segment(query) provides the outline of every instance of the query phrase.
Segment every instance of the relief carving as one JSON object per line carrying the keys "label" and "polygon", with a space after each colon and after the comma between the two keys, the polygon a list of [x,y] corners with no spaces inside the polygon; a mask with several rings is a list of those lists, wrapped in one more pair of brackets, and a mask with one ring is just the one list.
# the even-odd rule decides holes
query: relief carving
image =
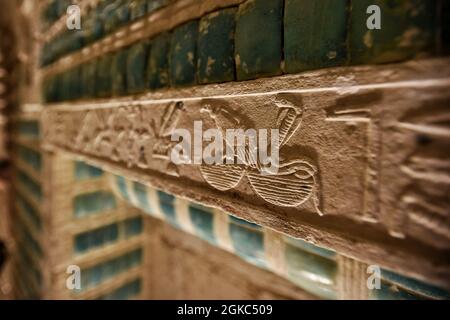
{"label": "relief carving", "polygon": [[[204,179],[212,186],[217,189],[223,191],[236,188],[245,176],[255,193],[266,201],[277,206],[288,207],[297,207],[311,199],[317,214],[322,215],[319,199],[319,185],[316,178],[318,171],[317,167],[307,158],[300,158],[290,161],[282,161],[276,169],[275,174],[268,172],[271,170],[252,155],[248,141],[244,147],[245,153],[236,155],[244,165],[225,164],[221,165],[201,165],[200,170]],[[300,97],[286,93],[277,95],[274,105],[278,108],[277,124],[276,126],[279,130],[279,148],[280,158],[283,158],[283,147],[300,128],[305,107]],[[203,102],[202,111],[207,113],[219,130],[224,131],[229,128],[239,128],[245,130],[252,128],[246,124],[245,119],[239,117],[238,113],[228,109],[226,102],[221,100],[208,100]],[[233,148],[228,140],[224,138],[224,143]],[[221,136],[226,137],[225,132]]]}

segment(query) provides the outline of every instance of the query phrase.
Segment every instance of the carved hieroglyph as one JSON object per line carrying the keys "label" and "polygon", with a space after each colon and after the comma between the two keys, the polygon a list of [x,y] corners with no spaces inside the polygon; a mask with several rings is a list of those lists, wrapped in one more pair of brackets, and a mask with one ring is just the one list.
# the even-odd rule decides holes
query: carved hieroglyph
{"label": "carved hieroglyph", "polygon": [[[43,113],[44,140],[46,147],[75,154],[117,173],[131,177],[165,191],[211,205],[266,226],[357,256],[380,254],[381,243],[388,241],[397,254],[387,251],[381,260],[396,267],[401,259],[408,266],[407,251],[419,256],[431,266],[442,265],[447,258],[434,250],[450,250],[449,188],[450,184],[450,129],[448,125],[450,98],[450,79],[444,65],[434,68],[425,63],[400,68],[394,71],[381,68],[358,70],[343,79],[337,71],[321,72],[312,77],[307,74],[251,82],[217,85],[191,89],[184,89],[107,101],[49,106]],[[193,122],[202,119],[204,131],[210,128],[278,128],[280,132],[280,169],[277,175],[261,175],[261,166],[244,155],[244,166],[222,166],[184,164],[175,166],[170,161],[168,152],[174,144],[169,137],[175,128],[184,128],[193,133]],[[379,249],[365,249],[330,239],[348,238],[380,243]],[[450,270],[444,267],[437,272],[441,277]],[[427,78],[428,69],[433,77]]]}

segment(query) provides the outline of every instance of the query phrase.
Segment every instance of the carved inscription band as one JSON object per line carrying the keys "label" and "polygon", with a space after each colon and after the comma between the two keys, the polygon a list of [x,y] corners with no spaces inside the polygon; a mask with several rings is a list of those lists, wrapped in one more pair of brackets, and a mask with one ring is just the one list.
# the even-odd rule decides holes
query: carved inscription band
{"label": "carved inscription band", "polygon": [[[194,97],[158,100],[136,100],[69,106],[55,106],[45,110],[43,116],[46,146],[78,155],[166,191],[220,208],[294,236],[302,237],[353,255],[356,249],[349,248],[349,242],[339,244],[335,239],[347,238],[341,232],[352,228],[352,236],[360,237],[371,243],[389,242],[399,253],[399,258],[407,267],[409,254],[423,259],[423,267],[437,282],[449,275],[442,274],[448,271],[445,252],[450,249],[449,197],[450,175],[450,130],[448,126],[450,98],[450,78],[430,81],[389,83],[339,88],[304,89],[222,96]],[[195,121],[202,121],[204,129],[280,129],[279,172],[274,175],[263,175],[256,165],[200,165],[188,164],[176,165],[170,161],[170,151],[174,145],[171,135],[176,128],[185,128],[193,134]],[[381,255],[377,250],[363,254],[365,259]],[[303,231],[293,227],[295,221],[307,226]],[[436,263],[443,266],[438,270],[432,266]],[[321,234],[306,230],[321,230]],[[332,234],[328,240],[323,234]],[[192,186],[187,190],[181,186]]]}

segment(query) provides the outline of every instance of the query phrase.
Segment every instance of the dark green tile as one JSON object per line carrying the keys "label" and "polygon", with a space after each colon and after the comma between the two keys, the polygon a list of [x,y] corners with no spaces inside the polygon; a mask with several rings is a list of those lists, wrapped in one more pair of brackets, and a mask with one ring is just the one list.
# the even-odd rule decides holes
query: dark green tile
{"label": "dark green tile", "polygon": [[82,85],[83,97],[87,98],[91,98],[95,97],[96,91],[96,86],[97,60],[93,60],[84,64],[82,67],[82,75],[83,83]]}
{"label": "dark green tile", "polygon": [[123,49],[116,53],[113,58],[112,69],[112,94],[118,96],[126,94],[127,90],[127,85],[126,81],[127,75],[127,49]]}
{"label": "dark green tile", "polygon": [[[437,29],[436,4],[436,0],[353,0],[351,9],[350,40],[351,64],[383,63],[396,62],[412,58],[421,52],[433,52],[435,49],[435,33]],[[378,5],[381,9],[381,29],[369,30],[366,26],[366,21],[369,16],[366,12],[368,6],[373,4]]]}
{"label": "dark green tile", "polygon": [[132,0],[130,4],[130,19],[133,20],[137,19],[145,15],[147,11],[147,0]]}
{"label": "dark green tile", "polygon": [[235,80],[234,47],[235,20],[237,8],[229,8],[205,16],[201,19],[199,24],[198,53],[198,78],[200,83],[209,83],[231,81]]}
{"label": "dark green tile", "polygon": [[159,9],[169,4],[170,0],[147,0],[147,12],[150,13]]}
{"label": "dark green tile", "polygon": [[170,76],[171,84],[175,86],[179,86],[194,85],[196,82],[196,49],[198,30],[198,21],[191,21],[175,29],[172,35],[170,53]]}
{"label": "dark green tile", "polygon": [[97,60],[96,85],[96,97],[106,97],[112,95],[112,77],[111,70],[113,57],[112,54],[106,54]]}
{"label": "dark green tile", "polygon": [[157,89],[167,87],[169,86],[169,55],[171,34],[167,33],[163,33],[155,38],[151,42],[151,48],[148,61],[147,67],[148,87],[152,89]]}
{"label": "dark green tile", "polygon": [[444,53],[450,53],[450,1],[446,0],[447,1],[442,1],[442,7],[441,13],[442,11],[441,22],[442,27],[441,31],[442,45]]}
{"label": "dark green tile", "polygon": [[294,73],[314,69],[342,65],[347,62],[347,52],[346,48],[347,32],[348,4],[348,0],[285,0],[284,36],[285,70],[289,73]]}
{"label": "dark green tile", "polygon": [[249,0],[239,6],[236,25],[235,46],[235,56],[237,76],[237,80],[244,80],[267,76],[272,76],[281,74],[282,49],[282,7],[283,1],[279,0]]}
{"label": "dark green tile", "polygon": [[144,90],[146,86],[146,74],[148,55],[148,42],[144,41],[146,42],[141,42],[134,45],[128,50],[127,63],[127,89],[128,93],[136,93],[140,92]]}
{"label": "dark green tile", "polygon": [[120,0],[118,1],[114,1],[110,3],[105,7],[103,11],[104,25],[105,34],[108,34],[115,30],[119,25],[119,21],[117,13],[118,10],[121,10],[121,7],[124,3],[125,2]]}

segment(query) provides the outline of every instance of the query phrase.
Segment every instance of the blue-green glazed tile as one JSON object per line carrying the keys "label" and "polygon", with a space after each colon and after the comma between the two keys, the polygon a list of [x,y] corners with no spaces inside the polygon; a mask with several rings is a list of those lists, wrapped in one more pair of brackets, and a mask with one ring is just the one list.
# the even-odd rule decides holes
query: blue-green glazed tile
{"label": "blue-green glazed tile", "polygon": [[254,223],[236,217],[231,215],[228,216],[230,223],[233,223],[241,225],[245,227],[251,228],[256,230],[261,229],[261,226],[258,225]]}
{"label": "blue-green glazed tile", "polygon": [[[437,0],[352,0],[351,7],[350,41],[351,59],[351,64],[388,63],[400,61],[412,58],[420,53],[426,52],[430,53],[435,50],[435,36],[437,28]],[[381,10],[381,29],[368,30],[366,26],[366,22],[369,16],[366,11],[370,5],[378,5]]]}
{"label": "blue-green glazed tile", "polygon": [[231,223],[229,226],[229,231],[235,253],[244,259],[251,263],[264,267],[265,265],[264,238],[262,232],[252,229],[236,224]]}
{"label": "blue-green glazed tile", "polygon": [[20,121],[18,125],[18,130],[19,134],[29,138],[39,138],[40,134],[40,129],[39,122],[37,121]]}
{"label": "blue-green glazed tile", "polygon": [[103,9],[102,16],[103,14],[104,28],[105,34],[109,34],[115,30],[118,26],[119,25],[118,21],[117,12],[121,7],[122,4],[123,6],[124,1],[120,0],[116,0],[116,1],[111,2]]}
{"label": "blue-green glazed tile", "polygon": [[394,284],[385,281],[381,281],[381,289],[374,289],[370,291],[370,299],[373,300],[423,300],[424,298],[414,294]]}
{"label": "blue-green glazed tile", "polygon": [[151,209],[150,206],[147,196],[147,187],[144,185],[137,182],[133,182],[133,189],[137,199],[139,203],[139,208],[143,210],[145,212],[150,214],[154,214]]}
{"label": "blue-green glazed tile", "polygon": [[285,253],[288,277],[292,281],[307,291],[318,296],[318,297],[328,299],[335,299],[337,298],[335,285],[336,279],[337,266],[335,261],[323,257],[298,248],[287,243],[285,249]]}
{"label": "blue-green glazed tile", "polygon": [[239,80],[245,80],[268,76],[281,75],[282,47],[282,0],[248,0],[239,6],[236,25],[235,44],[235,55],[237,78]]}
{"label": "blue-green glazed tile", "polygon": [[16,200],[21,208],[30,219],[37,230],[41,230],[42,228],[42,221],[40,215],[33,207],[30,203],[19,194],[17,193],[15,196]]}
{"label": "blue-green glazed tile", "polygon": [[200,83],[226,82],[235,80],[234,47],[234,38],[237,8],[230,8],[212,13],[205,16],[199,21],[198,54],[198,78]]}
{"label": "blue-green glazed tile", "polygon": [[111,193],[103,191],[98,191],[90,193],[82,194],[75,197],[73,201],[73,205],[74,215],[77,217],[82,217],[87,215],[92,214],[100,213],[106,210],[110,210],[116,208],[116,204],[114,196]]}
{"label": "blue-green glazed tile", "polygon": [[343,65],[347,63],[347,29],[349,14],[349,2],[346,0],[285,0],[284,39],[285,70],[289,73],[294,73],[314,69]]}
{"label": "blue-green glazed tile", "polygon": [[150,13],[151,13],[169,4],[170,0],[147,0],[147,12]]}
{"label": "blue-green glazed tile", "polygon": [[91,269],[90,273],[90,277],[89,282],[90,286],[95,286],[101,283],[103,279],[102,266],[100,265],[101,266],[96,266]]}
{"label": "blue-green glazed tile", "polygon": [[212,213],[207,209],[203,207],[191,204],[189,207],[189,214],[191,222],[195,230],[197,235],[204,240],[213,243],[215,242],[214,227],[214,217]]}
{"label": "blue-green glazed tile", "polygon": [[94,60],[83,64],[82,69],[82,78],[83,80],[82,85],[83,97],[88,99],[90,98],[94,98],[96,95],[96,88],[97,82],[96,84],[97,64],[97,60]]}
{"label": "blue-green glazed tile", "polygon": [[103,176],[103,170],[100,168],[93,166],[81,161],[75,161],[75,172],[74,174],[76,179],[78,180],[91,179],[98,178],[102,176]]}
{"label": "blue-green glazed tile", "polygon": [[197,41],[198,31],[198,21],[192,21],[180,26],[174,30],[171,38],[170,57],[170,81],[173,86],[184,86],[196,84]]}
{"label": "blue-green glazed tile", "polygon": [[147,41],[133,45],[128,51],[127,64],[127,85],[128,93],[132,93],[131,94],[140,92],[144,90],[146,86],[146,73],[148,56],[149,46]]}
{"label": "blue-green glazed tile", "polygon": [[88,239],[86,235],[84,234],[80,234],[75,237],[75,252],[80,253],[82,253],[88,250],[89,246]]}
{"label": "blue-green glazed tile", "polygon": [[113,60],[113,56],[111,54],[107,54],[102,56],[97,60],[96,85],[96,97],[106,97],[111,96],[112,92],[112,76],[111,69]]}
{"label": "blue-green glazed tile", "polygon": [[381,278],[391,283],[397,284],[407,290],[412,294],[419,296],[427,297],[435,299],[443,299],[450,300],[450,292],[443,289],[430,284],[425,283],[425,282],[408,277],[400,275],[396,273],[383,269],[381,273]]}
{"label": "blue-green glazed tile", "polygon": [[130,197],[127,186],[125,178],[121,176],[116,176],[116,183],[122,196],[128,201],[130,201]]}
{"label": "blue-green glazed tile", "polygon": [[112,73],[112,89],[113,95],[118,96],[125,95],[127,91],[127,49],[122,49],[118,52],[114,54],[113,60],[112,69],[111,75]]}
{"label": "blue-green glazed tile", "polygon": [[36,171],[40,171],[41,169],[42,163],[41,154],[38,152],[34,150],[24,146],[19,146],[17,150],[18,150],[18,155],[20,159],[21,159]]}
{"label": "blue-green glazed tile", "polygon": [[147,0],[132,0],[130,4],[130,19],[133,20],[137,19],[143,16],[147,13]]}
{"label": "blue-green glazed tile", "polygon": [[129,4],[129,0],[125,0],[123,4],[117,9],[116,14],[118,26],[122,26],[127,24],[130,21],[131,15]]}
{"label": "blue-green glazed tile", "polygon": [[130,219],[126,221],[125,222],[125,236],[128,237],[134,236],[142,233],[143,227],[143,222],[141,217],[137,217],[135,218]]}
{"label": "blue-green glazed tile", "polygon": [[38,200],[42,200],[42,190],[40,184],[34,180],[24,172],[20,170],[17,171],[18,180],[29,193]]}
{"label": "blue-green glazed tile", "polygon": [[151,41],[151,47],[147,67],[147,77],[148,87],[151,89],[155,89],[164,88],[169,86],[169,54],[171,37],[171,33],[162,33],[152,40]]}
{"label": "blue-green glazed tile", "polygon": [[178,224],[176,216],[175,207],[175,199],[172,195],[165,193],[161,191],[157,191],[157,193],[159,201],[160,208],[162,212],[167,219],[167,221],[173,225],[177,226]]}
{"label": "blue-green glazed tile", "polygon": [[441,21],[443,21],[442,25],[441,38],[441,44],[443,49],[443,53],[447,54],[450,53],[450,22],[449,24],[450,18],[450,1],[442,1],[442,6],[441,15],[442,13]]}
{"label": "blue-green glazed tile", "polygon": [[285,242],[292,246],[299,248],[299,249],[328,259],[333,260],[336,258],[336,254],[334,251],[330,250],[320,247],[314,245],[300,239],[293,238],[288,236],[284,236]]}

